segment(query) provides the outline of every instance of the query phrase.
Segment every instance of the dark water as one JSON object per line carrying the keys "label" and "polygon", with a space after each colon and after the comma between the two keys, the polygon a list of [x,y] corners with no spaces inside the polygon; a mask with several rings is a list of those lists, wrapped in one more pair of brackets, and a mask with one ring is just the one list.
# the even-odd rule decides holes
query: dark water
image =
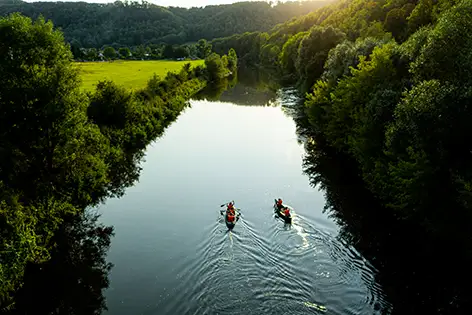
{"label": "dark water", "polygon": [[[115,234],[106,260],[114,264],[109,277],[110,285],[105,294],[110,314],[325,314],[388,314],[390,308],[376,279],[377,271],[355,248],[343,241],[338,224],[322,212],[326,202],[324,192],[311,186],[309,177],[303,171],[303,159],[306,154],[302,136],[298,132],[290,110],[297,100],[287,89],[275,93],[263,88],[237,85],[219,96],[220,101],[194,100],[181,116],[167,130],[164,136],[148,147],[139,182],[127,190],[124,198],[108,200],[99,210],[103,224],[114,226]],[[234,199],[243,216],[230,234],[219,212],[221,204]],[[296,210],[293,223],[290,227],[274,217],[272,206],[275,197],[281,197]],[[255,101],[251,103],[251,92]]]}
{"label": "dark water", "polygon": [[[122,170],[126,195],[120,199],[111,199],[98,209],[88,211],[84,216],[67,219],[54,238],[55,246],[48,263],[27,265],[23,286],[15,296],[16,309],[7,314],[35,315],[146,314],[459,314],[470,314],[472,289],[470,271],[472,262],[464,244],[469,242],[452,233],[450,238],[441,238],[406,220],[400,220],[377,202],[365,187],[354,162],[325,145],[321,139],[314,139],[304,115],[300,115],[299,99],[291,89],[276,89],[257,76],[240,76],[239,83],[227,82],[198,96],[164,135],[147,148],[145,162],[138,165],[142,152],[138,152]],[[233,231],[229,233],[219,212],[221,204],[233,198],[243,214]],[[295,208],[293,224],[289,227],[273,216],[272,203],[277,196]],[[0,300],[0,314],[10,308]],[[472,223],[464,222],[467,230],[472,230]],[[95,211],[104,214],[99,218],[94,215]],[[138,178],[134,186],[125,188]]]}

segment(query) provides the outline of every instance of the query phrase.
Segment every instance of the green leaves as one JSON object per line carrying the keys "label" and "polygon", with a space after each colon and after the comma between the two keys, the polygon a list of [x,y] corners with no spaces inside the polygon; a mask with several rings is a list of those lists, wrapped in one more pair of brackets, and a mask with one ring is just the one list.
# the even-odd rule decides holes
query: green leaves
{"label": "green leaves", "polygon": [[324,27],[315,26],[310,31],[301,41],[298,50],[298,55],[295,66],[297,70],[297,72],[301,79],[307,81],[306,86],[311,87],[315,80],[321,76],[323,72],[323,67],[325,62],[328,57],[329,51],[333,48],[345,38],[345,34],[332,27],[322,28]]}
{"label": "green leaves", "polygon": [[[162,133],[180,113],[189,97],[204,87],[206,71],[202,68],[191,69],[190,64],[185,65],[179,73],[168,73],[162,82],[158,77],[152,78],[144,91],[133,93],[110,82],[100,82],[94,94],[86,95],[80,91],[77,71],[71,62],[71,53],[61,34],[52,28],[52,24],[41,19],[33,22],[28,18],[15,14],[7,18],[0,19],[0,111],[0,151],[0,300],[20,287],[25,267],[29,263],[39,263],[49,259],[49,252],[54,246],[52,239],[67,220],[81,215],[87,207],[95,206],[110,196],[121,196],[126,188],[137,180],[140,170],[139,163],[143,156],[144,147]],[[214,58],[223,66],[224,76],[228,73],[228,66],[236,67],[237,57],[233,49],[228,56]]]}
{"label": "green leaves", "polygon": [[470,52],[472,49],[472,34],[468,30],[472,29],[472,1],[468,0],[464,0],[455,7],[443,14],[440,18],[437,24],[431,32],[425,45],[421,50],[421,54],[416,61],[412,63],[412,71],[418,81],[423,80],[437,79],[447,81],[456,82],[460,84],[472,82],[472,55]]}
{"label": "green leaves", "polygon": [[209,82],[216,82],[222,79],[230,74],[230,72],[234,70],[237,65],[237,58],[236,53],[234,49],[230,49],[228,56],[226,55],[221,56],[216,53],[213,53],[205,59],[205,64]]}

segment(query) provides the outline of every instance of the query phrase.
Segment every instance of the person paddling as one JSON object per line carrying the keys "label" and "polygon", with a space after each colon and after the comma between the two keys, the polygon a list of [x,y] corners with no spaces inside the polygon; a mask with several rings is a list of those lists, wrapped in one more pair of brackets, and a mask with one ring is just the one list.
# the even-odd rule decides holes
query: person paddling
{"label": "person paddling", "polygon": [[278,210],[283,210],[281,209],[285,206],[283,206],[283,202],[281,198],[280,197],[277,201],[276,205]]}
{"label": "person paddling", "polygon": [[285,217],[288,217],[286,218],[290,217],[290,209],[287,207],[285,207],[284,213]]}
{"label": "person paddling", "polygon": [[234,216],[235,215],[235,211],[234,206],[232,202],[230,202],[227,207],[227,211],[228,215],[231,214]]}

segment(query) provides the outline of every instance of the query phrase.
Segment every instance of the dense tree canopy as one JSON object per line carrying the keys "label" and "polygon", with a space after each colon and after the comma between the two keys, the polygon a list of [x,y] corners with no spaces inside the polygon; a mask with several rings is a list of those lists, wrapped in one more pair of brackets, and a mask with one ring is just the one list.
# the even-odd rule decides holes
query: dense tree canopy
{"label": "dense tree canopy", "polygon": [[[147,144],[162,134],[164,130],[179,114],[191,96],[204,88],[209,80],[215,81],[234,70],[237,64],[237,57],[234,50],[223,56],[212,54],[212,58],[220,61],[216,68],[192,67],[188,63],[177,73],[168,73],[165,78],[150,78],[148,86],[141,91],[131,92],[110,82],[99,82],[94,93],[88,94],[81,92],[78,71],[72,62],[72,53],[61,32],[53,28],[53,24],[40,18],[35,21],[16,13],[6,18],[0,18],[0,118],[0,306],[3,311],[17,299],[13,293],[21,287],[24,273],[29,264],[43,264],[50,273],[56,263],[48,264],[54,249],[61,244],[72,247],[78,251],[101,251],[109,240],[109,236],[96,248],[90,243],[91,249],[81,245],[81,240],[62,239],[71,233],[69,226],[84,214],[86,208],[100,203],[108,197],[122,195],[125,189],[137,180],[140,169],[138,165]],[[96,253],[97,262],[84,256],[79,258],[58,257],[60,264],[82,259],[99,266],[98,279],[109,270],[100,253]],[[57,293],[57,305],[46,305],[48,313],[67,304],[81,304]],[[98,292],[92,292],[90,296],[98,299],[99,308],[103,308],[103,297],[99,294],[106,283],[101,283]],[[110,46],[108,57],[113,58],[117,52]],[[77,290],[84,289],[79,283]]]}
{"label": "dense tree canopy", "polygon": [[[422,248],[425,257],[431,257],[436,244],[454,244],[454,252],[460,266],[470,265],[472,261],[472,239],[469,232],[472,221],[472,176],[470,128],[472,93],[472,39],[472,0],[406,1],[391,0],[387,1],[353,0],[340,2],[321,8],[306,16],[277,26],[268,32],[244,33],[211,41],[215,52],[223,52],[233,46],[240,57],[240,65],[263,68],[273,73],[273,77],[287,79],[307,93],[303,111],[307,121],[308,135],[329,151],[345,157],[350,173],[355,174],[382,207],[383,214],[376,215],[387,219],[393,230],[413,232],[410,245],[404,247],[416,257],[415,248]],[[454,286],[449,290],[431,290],[407,312],[422,313],[460,314],[467,311],[468,297],[467,291]],[[464,270],[457,269],[449,278],[459,279]],[[452,281],[441,276],[441,283]],[[317,152],[316,160],[325,153]],[[439,307],[430,301],[438,301]]]}
{"label": "dense tree canopy", "polygon": [[[271,8],[265,3],[248,3],[192,9],[164,8],[144,3],[116,3],[112,4],[0,2],[0,12],[21,11],[33,17],[41,13],[56,21],[64,30],[71,47],[65,45],[63,35],[42,19],[34,21],[16,14],[0,21],[0,153],[0,215],[1,241],[0,295],[4,296],[19,287],[26,263],[48,261],[54,235],[68,215],[81,213],[85,206],[96,204],[108,196],[119,195],[140,173],[136,165],[146,144],[161,133],[178,114],[187,98],[210,82],[224,83],[238,65],[261,67],[307,92],[303,110],[311,145],[321,145],[348,161],[350,175],[355,174],[375,201],[382,205],[380,217],[389,218],[389,229],[399,231],[406,227],[415,232],[411,247],[433,252],[436,244],[454,246],[463,266],[472,263],[472,240],[469,231],[471,221],[472,172],[470,130],[472,90],[472,0],[402,1],[343,0],[299,18],[286,21],[292,16],[298,15],[311,5],[279,4]],[[113,58],[121,45],[133,46],[132,56],[159,54],[171,57],[194,55],[206,58],[206,68],[185,66],[180,73],[170,73],[164,78],[152,77],[144,90],[132,93],[109,82],[101,82],[93,95],[80,93],[76,70],[71,65],[71,57],[100,58],[96,49],[81,51],[81,47],[110,45],[108,57]],[[441,301],[441,313],[453,313],[458,304],[470,298],[463,291],[442,289],[421,298]],[[412,313],[436,312],[420,301]],[[160,50],[142,43],[167,43]],[[196,45],[173,45],[198,40]],[[451,270],[455,278],[461,277],[460,270]],[[204,39],[229,35],[208,42]],[[318,153],[314,160],[324,158],[323,153]]]}
{"label": "dense tree canopy", "polygon": [[182,44],[188,42],[195,42],[203,38],[208,40],[248,31],[266,31],[278,24],[286,21],[294,17],[303,15],[330,2],[331,1],[303,1],[281,2],[274,6],[262,1],[256,2],[242,2],[229,5],[217,5],[191,8],[165,7],[158,6],[145,1],[127,1],[104,4],[80,2],[37,2],[29,3],[20,1],[0,0],[0,15],[18,12],[33,18],[43,15],[46,19],[50,19],[63,30],[66,40],[71,41],[76,40],[81,47],[94,48],[115,44],[126,46],[135,46],[143,44],[157,44],[161,43],[176,44]]}

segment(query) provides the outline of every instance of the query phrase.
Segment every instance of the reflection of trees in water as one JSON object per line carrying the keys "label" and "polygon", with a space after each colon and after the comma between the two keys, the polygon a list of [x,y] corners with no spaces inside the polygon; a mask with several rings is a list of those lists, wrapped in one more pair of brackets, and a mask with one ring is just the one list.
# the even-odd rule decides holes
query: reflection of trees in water
{"label": "reflection of trees in water", "polygon": [[[5,305],[0,302],[0,310],[10,309],[9,314],[101,314],[106,308],[106,302],[102,292],[109,286],[108,274],[113,264],[106,262],[106,256],[113,234],[113,228],[103,226],[97,222],[99,215],[86,211],[81,215],[71,215],[64,218],[64,222],[54,234],[51,244],[56,244],[50,252],[50,260],[40,264],[31,262],[27,265],[23,279],[24,285],[10,299],[3,301]],[[141,169],[140,164],[144,156],[144,149],[131,149],[126,152],[121,152],[121,156],[111,169],[109,174],[111,181],[107,187],[110,195],[118,197],[122,196],[126,188],[132,186],[139,178]],[[172,122],[168,120],[167,125]]]}
{"label": "reflection of trees in water", "polygon": [[110,240],[113,233],[113,228],[104,226],[96,222],[99,215],[88,213],[80,216],[70,218],[68,223],[63,225],[54,237],[56,247],[51,254],[51,260],[41,265],[32,264],[27,267],[24,280],[24,286],[16,293],[16,310],[13,314],[101,314],[106,308],[103,292],[109,286],[108,275],[112,265],[106,262],[106,254],[110,245]]}
{"label": "reflection of trees in water", "polygon": [[269,76],[260,71],[239,69],[237,75],[231,78],[222,80],[208,85],[205,89],[192,98],[195,99],[213,101],[229,102],[237,105],[250,106],[274,106],[278,105],[277,100],[277,92],[278,86],[271,81]]}
{"label": "reflection of trees in water", "polygon": [[106,255],[113,233],[113,228],[104,226],[96,222],[99,215],[88,213],[80,217],[72,217],[67,224],[63,225],[55,236],[56,247],[52,252],[50,261],[40,265],[29,265],[26,270],[24,285],[15,296],[17,309],[13,314],[100,314],[107,309],[103,292],[109,286],[108,275],[112,265],[106,262]]}
{"label": "reflection of trees in water", "polygon": [[471,301],[469,297],[470,285],[468,274],[471,260],[459,243],[436,236],[433,229],[428,235],[413,222],[400,221],[378,203],[374,197],[365,187],[353,162],[324,144],[322,139],[313,140],[304,115],[295,115],[299,137],[309,139],[305,144],[307,153],[303,165],[304,173],[308,175],[312,185],[319,185],[325,192],[326,201],[325,210],[342,227],[339,237],[353,245],[380,270],[377,280],[381,283],[388,298],[393,305],[395,314],[468,314]]}
{"label": "reflection of trees in water", "polygon": [[224,78],[215,82],[210,83],[201,91],[192,97],[193,100],[199,100],[218,101],[225,90],[234,86],[237,82],[237,75],[229,78]]}
{"label": "reflection of trees in water", "polygon": [[238,105],[249,106],[274,106],[276,103],[276,93],[273,91],[268,89],[264,91],[258,90],[255,88],[250,86],[246,86],[242,84],[237,84],[234,88],[224,91],[220,97],[219,100],[223,102],[230,102]]}

